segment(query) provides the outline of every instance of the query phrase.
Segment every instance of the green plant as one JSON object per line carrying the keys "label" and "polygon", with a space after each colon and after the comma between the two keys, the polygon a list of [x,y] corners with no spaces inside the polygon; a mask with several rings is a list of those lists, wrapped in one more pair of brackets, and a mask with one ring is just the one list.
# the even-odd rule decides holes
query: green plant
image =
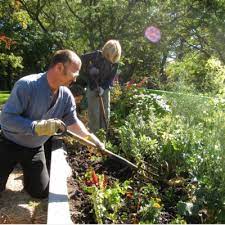
{"label": "green plant", "polygon": [[174,224],[187,224],[187,223],[184,218],[179,215],[175,215],[177,216],[169,223]]}
{"label": "green plant", "polygon": [[7,100],[10,94],[8,91],[0,91],[0,105],[4,104]]}
{"label": "green plant", "polygon": [[[225,142],[224,136],[225,130],[225,113],[224,109],[225,103],[222,98],[211,98],[199,95],[165,92],[155,91],[156,95],[152,95],[152,90],[130,88],[121,94],[120,101],[115,105],[113,118],[117,120],[117,123],[113,123],[115,135],[119,137],[115,146],[111,143],[110,148],[140,165],[144,166],[146,162],[160,168],[164,162],[167,167],[162,174],[165,179],[169,179],[179,176],[183,176],[187,180],[195,179],[196,184],[190,193],[185,186],[181,188],[182,196],[178,196],[179,190],[175,190],[169,189],[163,193],[163,198],[166,204],[171,204],[176,209],[178,201],[191,202],[195,205],[196,214],[195,221],[202,221],[206,223],[224,222],[224,203],[225,189],[223,184],[225,181],[224,150]],[[143,215],[151,217],[147,210],[153,206],[149,203],[142,207]],[[207,211],[204,216],[200,216],[202,211]],[[187,222],[192,220],[185,214]],[[122,105],[125,106],[122,111]]]}
{"label": "green plant", "polygon": [[209,57],[206,57],[201,54],[189,53],[182,60],[170,63],[167,68],[167,75],[170,82],[168,82],[167,88],[180,90],[181,89],[191,92],[202,93],[216,94],[220,93],[224,93],[224,85],[223,85],[225,78],[225,68],[222,62],[217,58],[213,56]]}
{"label": "green plant", "polygon": [[[106,181],[106,177],[103,175],[98,175],[92,170],[87,173],[86,176],[88,179],[88,183],[86,179],[86,185],[84,188],[90,195],[91,202],[92,202],[96,220],[96,222],[101,224],[108,220],[112,221],[114,223],[118,223],[118,214],[119,210],[123,207],[124,203],[122,196],[124,195],[129,187],[129,182],[127,181],[121,184],[117,182],[116,181],[112,187],[107,186]],[[91,174],[91,180],[90,177],[90,172]]]}

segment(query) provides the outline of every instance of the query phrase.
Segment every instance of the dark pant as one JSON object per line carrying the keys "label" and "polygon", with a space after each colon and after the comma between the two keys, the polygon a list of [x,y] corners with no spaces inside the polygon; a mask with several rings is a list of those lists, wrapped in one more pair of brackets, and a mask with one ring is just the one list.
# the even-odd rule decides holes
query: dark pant
{"label": "dark pant", "polygon": [[48,196],[49,177],[49,173],[46,165],[46,161],[45,154],[43,146],[36,148],[29,148],[18,145],[0,136],[0,192],[4,190],[9,176],[12,171],[17,163],[20,163],[23,170],[24,185],[24,189],[33,197],[38,198],[44,198]]}

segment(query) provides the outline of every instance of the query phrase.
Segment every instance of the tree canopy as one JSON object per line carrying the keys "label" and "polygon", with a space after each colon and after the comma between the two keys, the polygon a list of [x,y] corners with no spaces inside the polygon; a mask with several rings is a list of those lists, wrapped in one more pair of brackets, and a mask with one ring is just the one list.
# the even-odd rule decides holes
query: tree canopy
{"label": "tree canopy", "polygon": [[[169,83],[167,68],[171,63],[185,63],[188,55],[199,57],[203,60],[203,67],[207,64],[208,60],[213,57],[224,65],[225,61],[224,45],[225,35],[225,0],[183,0],[177,1],[167,0],[49,0],[0,0],[0,42],[1,56],[0,67],[3,75],[10,79],[10,83],[16,79],[27,74],[46,70],[50,57],[56,49],[67,48],[74,50],[80,55],[86,52],[101,48],[108,39],[118,39],[121,43],[123,51],[120,65],[122,78],[126,81],[133,79],[139,80],[147,76],[157,88],[168,88],[172,85],[164,85]],[[144,35],[145,29],[151,25],[158,27],[161,32],[161,40],[157,43],[150,42]]]}

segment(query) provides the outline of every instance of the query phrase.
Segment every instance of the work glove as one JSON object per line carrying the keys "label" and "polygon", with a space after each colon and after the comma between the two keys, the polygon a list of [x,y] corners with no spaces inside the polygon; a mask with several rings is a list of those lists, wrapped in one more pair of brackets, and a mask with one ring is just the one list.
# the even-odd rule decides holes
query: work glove
{"label": "work glove", "polygon": [[99,69],[93,66],[89,69],[89,73],[91,76],[95,76],[99,74]]}
{"label": "work glove", "polygon": [[89,134],[87,139],[95,144],[100,150],[104,150],[105,148],[105,147],[104,143],[99,140],[93,133],[91,133]]}
{"label": "work glove", "polygon": [[52,136],[52,135],[56,134],[60,127],[61,128],[63,129],[64,124],[61,120],[57,119],[49,119],[47,120],[43,120],[35,121],[34,124],[34,131],[36,135],[40,136],[44,136],[44,135],[48,136]]}
{"label": "work glove", "polygon": [[101,96],[104,94],[104,89],[101,87],[99,87],[98,91],[98,95]]}

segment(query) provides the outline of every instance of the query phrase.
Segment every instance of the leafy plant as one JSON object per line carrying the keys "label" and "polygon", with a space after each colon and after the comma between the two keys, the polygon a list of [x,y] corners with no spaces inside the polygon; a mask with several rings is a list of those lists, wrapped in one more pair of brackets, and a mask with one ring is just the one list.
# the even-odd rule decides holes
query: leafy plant
{"label": "leafy plant", "polygon": [[[174,208],[182,206],[177,202],[191,202],[198,211],[195,215],[195,221],[200,221],[213,223],[218,222],[223,222],[225,189],[223,185],[225,180],[224,153],[225,140],[224,142],[225,123],[224,100],[221,98],[211,98],[199,95],[165,92],[158,91],[156,95],[152,95],[152,90],[130,88],[121,94],[120,101],[114,107],[114,113],[113,117],[119,122],[113,124],[114,128],[115,136],[119,136],[117,146],[111,145],[110,148],[140,165],[145,166],[145,162],[149,163],[159,168],[166,165],[161,175],[167,180],[179,176],[183,177],[187,180],[191,180],[195,179],[196,184],[191,192],[188,191],[188,181],[181,189],[184,196],[178,196],[179,190],[168,189],[164,194],[163,198],[166,203],[172,204]],[[148,215],[148,209],[152,206],[149,202],[143,209],[143,215]],[[187,222],[192,220],[187,213],[182,213],[183,216]],[[202,211],[207,211],[204,216],[200,216]],[[122,111],[122,105],[125,106]]]}
{"label": "leafy plant", "polygon": [[118,223],[118,213],[124,204],[123,198],[122,197],[126,192],[129,186],[129,182],[125,181],[124,183],[120,184],[116,181],[112,187],[107,186],[106,179],[107,178],[103,175],[97,175],[93,170],[91,171],[87,172],[86,177],[90,177],[90,172],[91,174],[91,179],[87,180],[86,181],[86,185],[89,185],[83,188],[90,194],[91,203],[92,202],[95,215],[97,223],[101,224],[106,222],[106,220],[110,220],[114,223]]}

